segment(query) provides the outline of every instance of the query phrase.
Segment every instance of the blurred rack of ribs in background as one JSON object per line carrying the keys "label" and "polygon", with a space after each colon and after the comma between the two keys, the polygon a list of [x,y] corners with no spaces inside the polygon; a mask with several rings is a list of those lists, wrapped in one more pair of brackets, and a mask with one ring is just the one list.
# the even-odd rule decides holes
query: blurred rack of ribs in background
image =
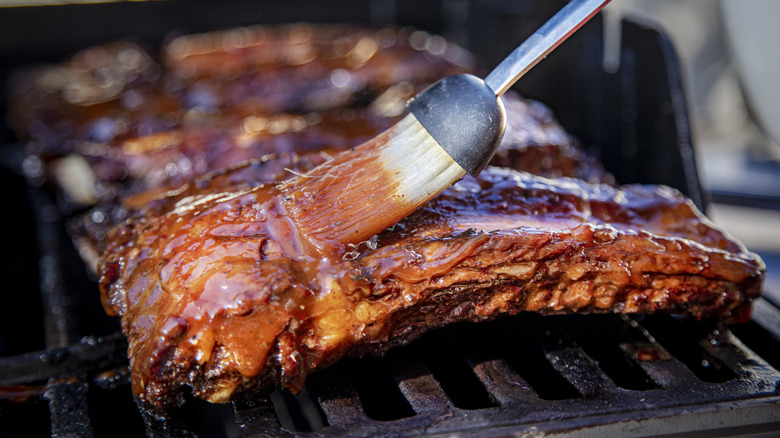
{"label": "blurred rack of ribs in background", "polygon": [[[194,178],[233,167],[251,159],[262,166],[257,182],[280,181],[320,164],[336,152],[356,146],[394,124],[404,112],[407,100],[437,79],[457,73],[482,71],[470,53],[440,37],[409,28],[364,28],[342,25],[297,25],[259,26],[177,37],[163,46],[158,60],[151,51],[129,40],[85,49],[63,63],[20,71],[12,81],[12,124],[26,144],[25,172],[33,181],[53,183],[60,191],[66,213],[90,209],[70,220],[69,229],[89,269],[95,269],[106,231],[146,202]],[[612,182],[612,178],[559,126],[546,106],[511,93],[507,98],[508,131],[493,163],[550,177],[573,176],[592,182]]]}

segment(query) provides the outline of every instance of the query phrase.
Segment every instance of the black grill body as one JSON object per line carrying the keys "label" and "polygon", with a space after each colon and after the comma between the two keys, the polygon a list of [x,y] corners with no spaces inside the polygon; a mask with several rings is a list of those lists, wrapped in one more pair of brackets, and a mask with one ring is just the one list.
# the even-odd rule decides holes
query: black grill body
{"label": "black grill body", "polygon": [[[180,409],[162,414],[135,402],[130,391],[125,341],[117,321],[103,312],[94,280],[89,278],[64,230],[66,215],[56,192],[28,183],[23,176],[24,158],[21,145],[4,129],[0,153],[6,209],[2,217],[6,238],[0,261],[0,435],[7,436],[342,436],[484,436],[585,434],[625,436],[694,433],[770,435],[780,429],[780,310],[768,300],[757,301],[752,322],[736,326],[672,316],[577,315],[546,317],[526,313],[490,323],[457,325],[427,334],[406,347],[393,349],[384,357],[347,359],[311,377],[299,395],[280,390],[267,399],[247,398],[228,405],[212,405],[193,398]],[[411,25],[449,36],[493,65],[556,11],[563,2],[438,0],[427,2],[396,0],[317,2],[290,0],[282,4],[268,1],[190,2],[174,1],[11,9],[0,15],[3,80],[15,67],[30,62],[54,61],[84,46],[130,35],[157,45],[168,31],[193,32],[246,24],[300,21]],[[620,66],[614,73],[603,70],[603,23],[598,16],[518,83],[519,92],[552,106],[559,120],[623,183],[663,183],[678,188],[704,210],[707,201],[698,184],[682,84],[674,50],[664,34],[650,26],[624,21],[620,45]]]}

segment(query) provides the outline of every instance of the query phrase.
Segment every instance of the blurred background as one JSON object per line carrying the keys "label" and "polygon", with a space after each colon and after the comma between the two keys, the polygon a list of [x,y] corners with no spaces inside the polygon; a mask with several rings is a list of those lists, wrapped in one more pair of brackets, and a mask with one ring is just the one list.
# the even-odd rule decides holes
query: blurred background
{"label": "blurred background", "polygon": [[687,94],[697,162],[702,185],[712,198],[707,214],[752,250],[761,254],[768,266],[767,293],[780,302],[780,265],[780,84],[776,80],[780,66],[780,32],[773,19],[780,16],[780,2],[772,0],[615,0],[607,8],[609,22],[614,24],[622,16],[638,17],[659,23],[671,38],[680,58]]}

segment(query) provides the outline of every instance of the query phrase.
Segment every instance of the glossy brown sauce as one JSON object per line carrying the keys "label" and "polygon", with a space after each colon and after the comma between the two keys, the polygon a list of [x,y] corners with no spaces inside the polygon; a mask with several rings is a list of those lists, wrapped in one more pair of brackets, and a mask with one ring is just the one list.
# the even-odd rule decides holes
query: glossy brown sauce
{"label": "glossy brown sauce", "polygon": [[[141,248],[125,247],[130,257],[124,260],[125,269],[152,274],[134,277],[124,284],[126,302],[108,302],[110,312],[122,308],[125,321],[133,321],[124,328],[141,341],[130,347],[134,375],[149,375],[164,352],[159,344],[175,340],[191,352],[199,363],[208,363],[215,352],[224,352],[237,373],[249,377],[257,375],[262,369],[277,337],[288,323],[288,317],[292,312],[305,321],[313,314],[327,313],[315,298],[312,302],[313,291],[322,291],[319,281],[334,273],[328,270],[330,261],[300,237],[283,208],[279,191],[272,186],[258,186],[235,192],[210,193],[185,197],[177,201],[163,217],[150,219],[152,228],[142,231],[162,237],[145,239]],[[345,308],[337,291],[317,294],[330,305]],[[135,393],[143,392],[144,381],[135,379]],[[166,318],[149,318],[145,315],[172,315]]]}
{"label": "glossy brown sauce", "polygon": [[[390,346],[424,328],[453,320],[477,320],[521,309],[550,313],[570,311],[608,311],[643,312],[686,308],[701,315],[725,315],[759,292],[763,266],[758,258],[711,226],[685,198],[667,188],[644,186],[613,187],[592,185],[573,179],[552,180],[491,167],[477,179],[464,179],[397,225],[358,245],[318,248],[299,236],[284,207],[283,192],[271,185],[237,188],[190,187],[156,205],[153,215],[142,214],[111,233],[104,257],[101,284],[108,311],[122,314],[123,327],[130,340],[134,392],[155,403],[166,404],[177,385],[192,385],[198,395],[213,401],[226,401],[235,391],[279,373],[279,382],[296,389],[308,373],[328,364],[349,351],[360,351],[378,341]],[[414,315],[415,309],[445,309],[455,306],[444,315],[406,326],[402,315]],[[458,297],[463,300],[460,305],[444,304]]]}

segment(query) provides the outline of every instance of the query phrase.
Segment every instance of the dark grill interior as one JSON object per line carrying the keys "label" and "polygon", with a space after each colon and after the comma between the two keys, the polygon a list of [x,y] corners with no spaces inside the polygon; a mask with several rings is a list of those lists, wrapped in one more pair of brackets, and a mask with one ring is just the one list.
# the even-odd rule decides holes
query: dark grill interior
{"label": "dark grill interior", "polygon": [[[780,430],[780,310],[767,300],[758,301],[753,322],[732,327],[674,316],[579,315],[547,317],[527,313],[490,323],[458,325],[427,334],[408,346],[392,350],[383,358],[348,359],[311,377],[299,395],[280,389],[268,399],[250,398],[227,405],[211,405],[192,397],[183,408],[161,415],[135,403],[130,392],[125,341],[117,321],[103,313],[94,280],[89,278],[65,231],[63,221],[69,212],[61,210],[56,192],[29,184],[22,175],[25,163],[21,146],[3,131],[1,181],[8,206],[3,218],[9,236],[0,261],[0,435],[153,436],[408,436],[465,433],[481,436],[567,432],[591,428],[601,434],[630,435],[679,433],[716,428],[718,433],[767,434]],[[704,207],[692,159],[683,94],[673,52],[667,40],[654,30],[627,23],[624,28],[620,71],[608,74],[601,69],[601,25],[597,19],[524,79],[521,92],[552,105],[565,127],[581,138],[622,182],[657,182],[676,186]],[[406,24],[413,24],[441,32],[450,31],[491,63],[560,6],[546,4],[454,1],[426,2],[429,20],[408,1],[373,2],[373,13]],[[504,35],[507,47],[496,46],[496,35]],[[347,1],[356,15],[365,7]],[[285,19],[283,7],[277,19]]]}

